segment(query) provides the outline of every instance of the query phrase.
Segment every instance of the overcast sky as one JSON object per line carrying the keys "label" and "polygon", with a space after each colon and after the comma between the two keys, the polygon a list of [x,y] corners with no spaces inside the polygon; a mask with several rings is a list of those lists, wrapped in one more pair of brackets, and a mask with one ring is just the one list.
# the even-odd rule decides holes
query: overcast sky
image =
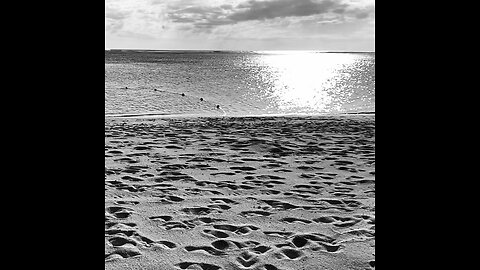
{"label": "overcast sky", "polygon": [[375,0],[369,0],[105,0],[105,48],[155,49],[162,50],[301,50],[375,51]]}

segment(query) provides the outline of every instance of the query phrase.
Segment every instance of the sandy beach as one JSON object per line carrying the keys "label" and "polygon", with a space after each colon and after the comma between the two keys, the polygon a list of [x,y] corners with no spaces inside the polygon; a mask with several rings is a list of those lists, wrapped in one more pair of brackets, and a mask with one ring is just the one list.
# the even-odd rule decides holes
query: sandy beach
{"label": "sandy beach", "polygon": [[375,115],[359,115],[298,117],[201,118],[171,118],[139,119],[105,118],[105,269],[199,269],[204,270],[255,269],[262,270],[373,269],[375,265]]}

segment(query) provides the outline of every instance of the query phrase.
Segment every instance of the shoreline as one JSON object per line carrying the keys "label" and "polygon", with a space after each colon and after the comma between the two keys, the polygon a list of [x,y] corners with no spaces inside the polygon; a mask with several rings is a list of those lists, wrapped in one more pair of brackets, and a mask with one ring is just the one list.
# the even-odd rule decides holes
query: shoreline
{"label": "shoreline", "polygon": [[131,117],[105,118],[105,269],[200,269],[205,270],[254,269],[258,270],[317,269],[374,269],[375,263],[375,113],[366,114],[265,116],[173,117],[169,116],[142,118]]}

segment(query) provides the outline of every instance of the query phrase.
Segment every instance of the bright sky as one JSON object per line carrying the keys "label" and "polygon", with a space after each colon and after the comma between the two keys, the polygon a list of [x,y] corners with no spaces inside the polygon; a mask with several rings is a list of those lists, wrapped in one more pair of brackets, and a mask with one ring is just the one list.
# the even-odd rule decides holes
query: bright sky
{"label": "bright sky", "polygon": [[375,51],[375,0],[370,0],[105,0],[105,49],[146,49],[169,50],[312,50],[357,51]]}

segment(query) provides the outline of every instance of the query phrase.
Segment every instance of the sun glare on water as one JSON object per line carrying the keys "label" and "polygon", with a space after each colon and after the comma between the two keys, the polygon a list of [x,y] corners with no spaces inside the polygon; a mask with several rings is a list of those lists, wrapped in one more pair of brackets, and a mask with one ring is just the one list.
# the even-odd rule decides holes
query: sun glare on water
{"label": "sun glare on water", "polygon": [[353,54],[302,52],[278,52],[276,53],[263,54],[261,58],[258,58],[259,64],[265,67],[267,72],[262,73],[263,79],[269,81],[271,86],[265,94],[269,95],[276,103],[277,108],[287,113],[291,111],[306,113],[319,112],[331,112],[337,110],[348,97],[349,92],[343,91],[342,82],[350,76],[350,72],[343,72],[350,67],[359,57]]}

